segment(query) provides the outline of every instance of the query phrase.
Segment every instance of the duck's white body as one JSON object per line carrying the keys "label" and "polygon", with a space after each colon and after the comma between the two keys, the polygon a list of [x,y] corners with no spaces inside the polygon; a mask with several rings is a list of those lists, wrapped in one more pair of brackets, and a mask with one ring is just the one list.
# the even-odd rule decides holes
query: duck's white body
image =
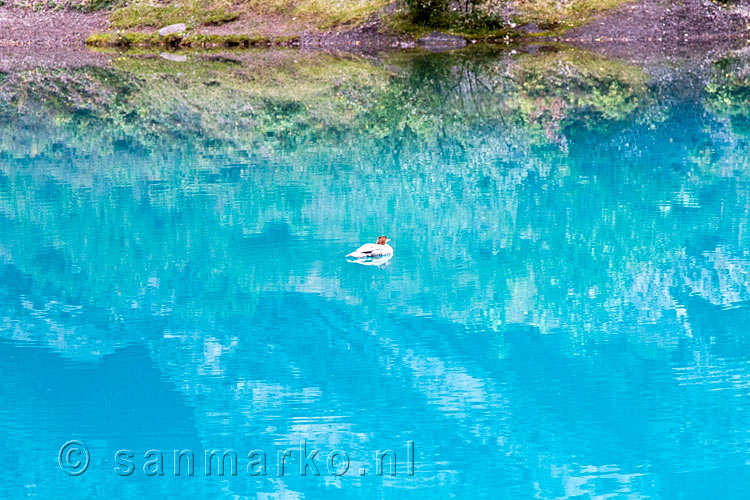
{"label": "duck's white body", "polygon": [[379,257],[368,257],[349,259],[348,262],[357,264],[365,266],[373,266],[381,268],[387,267],[393,256],[392,252],[391,254],[384,255]]}
{"label": "duck's white body", "polygon": [[353,252],[347,255],[347,257],[357,259],[371,258],[375,259],[393,255],[394,252],[392,247],[386,243],[386,244],[369,243],[364,245],[363,245]]}

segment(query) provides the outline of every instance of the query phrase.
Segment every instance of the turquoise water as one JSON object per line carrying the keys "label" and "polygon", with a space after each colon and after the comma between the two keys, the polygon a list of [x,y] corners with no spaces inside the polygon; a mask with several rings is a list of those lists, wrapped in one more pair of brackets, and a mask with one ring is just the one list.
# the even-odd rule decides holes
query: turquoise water
{"label": "turquoise water", "polygon": [[[663,499],[745,498],[750,482],[750,346],[746,332],[750,319],[750,146],[746,124],[750,86],[742,57],[732,55],[668,74],[581,54],[396,55],[379,61],[294,55],[259,69],[246,61],[193,61],[192,66],[140,57],[95,68],[26,69],[0,74],[0,407],[2,496],[52,498],[352,498]],[[344,254],[382,234],[392,238],[396,256],[383,269],[347,263]],[[231,475],[231,456],[224,476],[205,472],[205,450],[236,451],[237,476]],[[194,452],[195,476],[175,475],[174,449]],[[394,450],[397,475],[377,472],[377,451]],[[300,473],[299,445],[321,451],[304,477]],[[327,458],[335,449],[347,454],[349,467],[342,476],[342,454],[330,471]],[[88,449],[88,467],[83,453],[60,449],[74,439]],[[251,460],[254,449],[266,454],[265,476]],[[280,473],[278,453],[294,449]]]}

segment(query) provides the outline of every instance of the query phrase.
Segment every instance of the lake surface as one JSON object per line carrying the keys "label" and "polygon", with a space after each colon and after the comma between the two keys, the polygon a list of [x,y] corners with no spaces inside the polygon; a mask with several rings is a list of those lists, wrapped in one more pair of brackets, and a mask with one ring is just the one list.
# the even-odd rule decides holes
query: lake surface
{"label": "lake surface", "polygon": [[[146,54],[115,56],[97,67],[22,68],[0,74],[0,375],[1,496],[8,498],[322,498],[665,499],[746,498],[750,483],[750,61],[740,52],[650,66],[627,64],[576,50],[519,52],[478,50],[455,54],[404,53],[367,57],[277,52],[190,55],[184,63]],[[382,234],[391,238],[396,255],[384,268],[347,263],[344,254]],[[207,475],[205,452],[227,454],[223,477],[215,457]],[[194,476],[185,456],[175,474],[175,450],[193,455]],[[300,451],[320,450],[305,469]]]}

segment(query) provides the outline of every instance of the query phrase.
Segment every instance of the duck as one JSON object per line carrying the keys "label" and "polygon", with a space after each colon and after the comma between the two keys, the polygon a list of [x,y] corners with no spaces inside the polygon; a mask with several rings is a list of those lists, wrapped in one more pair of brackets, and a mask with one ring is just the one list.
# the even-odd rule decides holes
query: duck
{"label": "duck", "polygon": [[368,243],[361,246],[356,250],[348,254],[346,257],[354,259],[379,259],[393,256],[394,250],[387,242],[392,241],[385,236],[379,236],[374,244],[372,243]]}

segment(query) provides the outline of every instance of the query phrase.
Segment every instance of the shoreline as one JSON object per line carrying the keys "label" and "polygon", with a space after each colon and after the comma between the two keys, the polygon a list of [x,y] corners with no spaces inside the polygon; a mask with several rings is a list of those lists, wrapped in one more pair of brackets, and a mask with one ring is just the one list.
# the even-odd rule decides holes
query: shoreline
{"label": "shoreline", "polygon": [[[298,47],[308,50],[332,50],[351,51],[409,49],[419,45],[419,40],[412,35],[390,31],[377,16],[357,25],[321,30],[305,24],[296,25],[278,16],[262,16],[244,13],[238,20],[220,26],[198,25],[186,35],[163,37],[157,35],[158,28],[144,27],[125,30],[112,30],[109,21],[110,11],[88,13],[72,10],[54,11],[2,6],[0,10],[0,48],[13,50],[20,47],[42,47],[51,50],[87,48],[86,40],[93,36],[89,45],[107,47],[202,48]],[[625,55],[636,52],[663,51],[679,51],[689,45],[729,43],[750,39],[750,8],[743,5],[727,8],[704,0],[683,0],[666,3],[659,0],[641,0],[612,9],[588,23],[557,35],[527,31],[525,26],[516,27],[504,38],[464,38],[467,43],[501,44],[558,43]],[[449,44],[436,50],[456,49],[456,45]],[[253,27],[262,29],[250,32]]]}
{"label": "shoreline", "polygon": [[[151,39],[158,38],[158,28],[142,27],[125,30],[113,30],[108,22],[110,11],[100,11],[88,13],[72,10],[53,11],[49,10],[35,11],[27,8],[0,6],[0,48],[41,47],[52,49],[82,49],[87,47],[86,40],[93,36],[102,35],[112,37],[129,38],[137,42],[131,44],[137,46],[142,44],[155,47],[172,45],[167,37],[160,43],[149,43]],[[313,49],[341,49],[362,47],[383,49],[414,47],[414,41],[412,37],[385,30],[379,21],[369,21],[358,25],[328,30],[319,30],[307,25],[300,25],[298,30],[291,25],[278,23],[272,28],[251,32],[248,24],[258,19],[250,18],[220,26],[200,25],[190,32],[189,36],[206,41],[205,45],[195,44],[201,48],[221,47],[296,46]],[[274,16],[268,16],[271,22],[275,21]],[[221,40],[230,40],[226,46]],[[237,44],[231,40],[242,40]],[[220,42],[212,44],[212,39]],[[111,44],[116,47],[122,44]]]}

